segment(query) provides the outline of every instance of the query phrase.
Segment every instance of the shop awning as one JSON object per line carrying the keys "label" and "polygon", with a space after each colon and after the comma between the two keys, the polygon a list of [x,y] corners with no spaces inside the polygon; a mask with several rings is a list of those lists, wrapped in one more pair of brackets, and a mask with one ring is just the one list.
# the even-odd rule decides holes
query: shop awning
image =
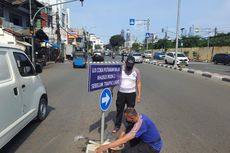
{"label": "shop awning", "polygon": [[60,48],[60,44],[52,44],[52,47],[56,48]]}
{"label": "shop awning", "polygon": [[41,29],[39,29],[36,33],[36,38],[37,38],[42,41],[46,40],[50,40],[49,39],[46,33]]}

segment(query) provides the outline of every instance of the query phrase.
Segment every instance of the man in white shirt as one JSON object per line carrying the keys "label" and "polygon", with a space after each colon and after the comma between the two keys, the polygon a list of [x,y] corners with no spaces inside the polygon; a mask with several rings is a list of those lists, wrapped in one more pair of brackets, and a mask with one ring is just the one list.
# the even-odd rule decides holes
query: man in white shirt
{"label": "man in white shirt", "polygon": [[128,56],[127,60],[126,60],[125,64],[122,69],[121,80],[118,91],[117,96],[116,104],[117,110],[115,126],[114,131],[113,129],[112,133],[116,133],[120,128],[125,105],[127,105],[127,107],[135,107],[136,97],[139,104],[141,100],[141,77],[139,69],[138,69],[134,66],[135,62],[135,58],[132,56]]}

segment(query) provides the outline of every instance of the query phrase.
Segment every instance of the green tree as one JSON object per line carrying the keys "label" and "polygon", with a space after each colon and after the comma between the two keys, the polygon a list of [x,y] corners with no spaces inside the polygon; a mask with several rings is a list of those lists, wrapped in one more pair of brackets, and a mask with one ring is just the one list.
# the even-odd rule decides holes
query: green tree
{"label": "green tree", "polygon": [[99,45],[95,45],[95,49],[101,49],[101,46]]}
{"label": "green tree", "polygon": [[112,50],[112,48],[111,44],[106,44],[105,46],[105,50],[106,49]]}
{"label": "green tree", "polygon": [[[225,33],[220,33],[215,36],[208,38],[203,38],[199,36],[195,36],[183,37],[180,39],[179,40],[179,47],[189,48],[196,47],[207,47],[209,42],[209,46],[230,46],[230,33],[224,34]],[[175,40],[171,41],[166,39],[159,39],[158,42],[153,45],[154,50],[155,49],[158,49],[165,48],[166,51],[167,49],[168,48],[175,48],[176,42]],[[183,43],[183,46],[180,45]]]}
{"label": "green tree", "polygon": [[210,45],[213,46],[230,46],[230,33],[224,34],[225,33],[220,33],[215,36],[213,37],[210,37]]}
{"label": "green tree", "polygon": [[158,43],[157,41],[153,46],[154,49],[163,49],[167,50],[168,48],[172,48],[176,46],[174,44],[176,43],[172,41],[167,39],[160,39],[159,41],[158,39]]}
{"label": "green tree", "polygon": [[132,47],[131,49],[135,51],[139,51],[140,49],[140,44],[138,43],[134,43],[133,42]]}
{"label": "green tree", "polygon": [[125,41],[123,37],[120,35],[115,35],[111,37],[110,40],[110,44],[112,47],[113,48],[116,50],[123,45]]}

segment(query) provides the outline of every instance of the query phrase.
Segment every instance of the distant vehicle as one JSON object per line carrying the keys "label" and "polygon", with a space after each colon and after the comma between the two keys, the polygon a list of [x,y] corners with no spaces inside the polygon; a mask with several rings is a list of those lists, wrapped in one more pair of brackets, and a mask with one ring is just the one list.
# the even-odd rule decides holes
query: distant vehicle
{"label": "distant vehicle", "polygon": [[38,63],[42,65],[42,67],[46,66],[48,59],[47,61],[48,56],[46,54],[46,50],[43,46],[38,53],[37,51],[35,52],[36,56],[36,63]]}
{"label": "distant vehicle", "polygon": [[130,55],[134,57],[135,59],[135,63],[143,63],[143,59],[141,53],[131,53]]}
{"label": "distant vehicle", "polygon": [[109,52],[105,52],[105,56],[109,56],[111,54]]}
{"label": "distant vehicle", "polygon": [[128,56],[128,53],[124,53],[124,56]]}
{"label": "distant vehicle", "polygon": [[86,61],[87,63],[87,53],[86,52],[82,52],[78,51],[79,52],[74,52],[73,57],[73,68],[76,68],[80,67],[78,68],[82,67],[86,68],[87,64]]}
{"label": "distant vehicle", "polygon": [[212,61],[215,63],[213,64],[216,64],[221,63],[225,65],[230,64],[230,54],[218,53],[219,54],[215,54]]}
{"label": "distant vehicle", "polygon": [[114,59],[116,55],[114,51],[112,54],[112,58]]}
{"label": "distant vehicle", "polygon": [[157,60],[164,60],[165,56],[165,53],[163,52],[155,52],[153,58]]}
{"label": "distant vehicle", "polygon": [[48,97],[46,90],[38,73],[42,72],[41,64],[36,64],[35,68],[27,56],[23,51],[12,46],[0,44],[0,98],[1,96],[0,105],[0,149],[16,135],[20,131],[30,122],[34,119],[40,121],[44,120],[47,116]]}
{"label": "distant vehicle", "polygon": [[143,56],[146,58],[152,58],[153,55],[151,51],[147,51],[143,53],[145,54]]}
{"label": "distant vehicle", "polygon": [[[185,53],[179,52],[177,54],[177,60],[176,64],[179,65],[184,65],[188,66],[189,62],[188,56],[187,58],[184,54]],[[165,58],[164,59],[166,64],[174,64],[175,62],[175,54],[176,56],[175,52],[169,52],[165,54]]]}
{"label": "distant vehicle", "polygon": [[72,60],[73,58],[74,46],[72,45],[68,45],[70,44],[66,45],[66,57],[68,60]]}
{"label": "distant vehicle", "polygon": [[93,61],[104,61],[104,56],[102,52],[93,52],[93,53],[92,57],[91,57]]}

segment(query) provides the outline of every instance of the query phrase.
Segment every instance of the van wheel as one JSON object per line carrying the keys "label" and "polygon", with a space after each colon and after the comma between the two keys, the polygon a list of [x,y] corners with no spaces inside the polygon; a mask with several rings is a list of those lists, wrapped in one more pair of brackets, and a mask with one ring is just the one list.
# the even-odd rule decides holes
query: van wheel
{"label": "van wheel", "polygon": [[165,60],[165,64],[168,64],[167,60]]}
{"label": "van wheel", "polygon": [[47,99],[43,97],[40,99],[38,110],[37,121],[43,121],[47,116]]}

